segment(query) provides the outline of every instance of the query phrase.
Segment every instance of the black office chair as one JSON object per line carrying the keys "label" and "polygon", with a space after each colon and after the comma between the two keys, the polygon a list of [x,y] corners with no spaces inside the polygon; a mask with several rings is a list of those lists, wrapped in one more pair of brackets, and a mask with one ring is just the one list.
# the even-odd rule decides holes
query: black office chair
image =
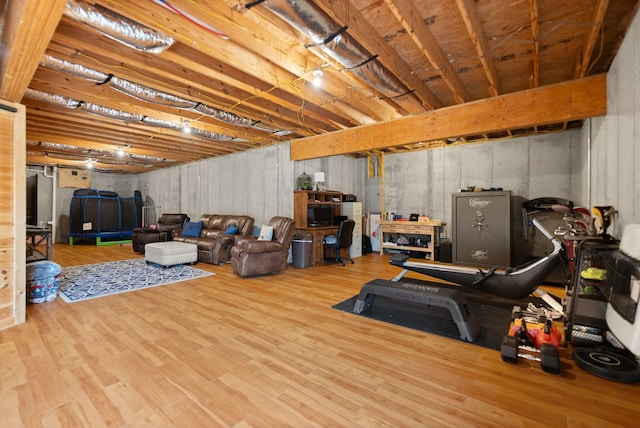
{"label": "black office chair", "polygon": [[[353,232],[355,225],[355,220],[345,220],[340,223],[337,235],[326,235],[323,240],[324,246],[325,264],[332,262],[341,263],[343,267],[345,264],[345,260],[350,261],[352,265],[355,262],[350,258],[341,259],[340,252],[341,249],[348,249],[352,243]],[[335,253],[335,257],[327,257],[327,249],[331,252]]]}

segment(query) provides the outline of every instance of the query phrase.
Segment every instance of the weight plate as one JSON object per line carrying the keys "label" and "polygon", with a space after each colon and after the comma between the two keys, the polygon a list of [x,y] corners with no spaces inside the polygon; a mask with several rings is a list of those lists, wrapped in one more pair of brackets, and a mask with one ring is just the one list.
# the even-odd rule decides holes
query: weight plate
{"label": "weight plate", "polygon": [[592,374],[609,380],[627,383],[632,383],[640,380],[640,365],[634,360],[623,356],[605,348],[581,347],[575,349],[572,354],[574,360],[580,368]]}

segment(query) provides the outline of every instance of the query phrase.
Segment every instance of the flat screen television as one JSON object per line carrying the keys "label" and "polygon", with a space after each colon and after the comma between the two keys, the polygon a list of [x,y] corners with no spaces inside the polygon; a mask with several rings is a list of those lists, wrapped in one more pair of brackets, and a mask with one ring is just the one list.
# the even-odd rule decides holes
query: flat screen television
{"label": "flat screen television", "polygon": [[308,227],[329,226],[333,226],[333,212],[332,208],[328,207],[308,207],[307,217]]}

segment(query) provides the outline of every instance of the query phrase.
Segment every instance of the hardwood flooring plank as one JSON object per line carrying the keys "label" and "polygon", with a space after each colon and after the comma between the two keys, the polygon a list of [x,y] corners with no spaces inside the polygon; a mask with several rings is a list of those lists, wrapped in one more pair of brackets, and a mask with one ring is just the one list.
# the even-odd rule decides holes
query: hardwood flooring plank
{"label": "hardwood flooring plank", "polygon": [[185,421],[188,421],[188,425],[194,427],[209,427],[211,428],[227,426],[209,409],[189,399],[182,399],[166,407],[164,411],[170,421],[173,427],[186,426]]}
{"label": "hardwood flooring plank", "polygon": [[[290,266],[283,274],[252,278],[237,278],[230,265],[216,266],[198,263],[196,267],[216,274],[212,276],[69,304],[60,299],[27,307],[27,323],[0,332],[0,408],[3,426],[179,427],[308,427],[343,426],[352,427],[391,426],[512,427],[635,426],[640,418],[640,407],[630,398],[640,396],[640,384],[625,384],[604,380],[579,369],[571,358],[571,345],[560,350],[562,369],[560,376],[544,373],[536,362],[503,363],[498,351],[333,310],[331,306],[358,293],[363,284],[377,278],[390,279],[400,272],[383,256],[373,254],[358,258],[353,266],[323,265],[299,270]],[[64,266],[140,258],[129,246],[53,245],[53,260]],[[428,280],[425,276],[410,272],[407,277]]]}
{"label": "hardwood flooring plank", "polygon": [[103,425],[109,427],[114,427],[123,426],[126,422],[119,410],[109,398],[101,382],[92,372],[90,368],[86,367],[79,367],[72,370],[71,376],[66,378],[68,384],[74,398],[78,403],[81,412],[85,417],[85,423],[80,425],[66,425],[69,426],[84,426],[91,425],[93,420],[98,425]]}
{"label": "hardwood flooring plank", "polygon": [[294,410],[304,418],[303,425],[308,421],[312,421],[321,427],[340,426],[348,426],[351,421],[344,416],[351,414],[341,409],[337,408],[330,412],[330,404],[325,401],[320,401],[306,395],[302,392],[293,388],[289,388],[277,398],[283,403]]}
{"label": "hardwood flooring plank", "polygon": [[126,423],[125,425],[146,426],[152,427],[171,426],[171,421],[166,418],[162,413],[160,409],[153,407],[150,403],[146,402],[143,396],[130,384],[126,381],[121,381],[106,388],[106,392],[113,404],[121,412]]}

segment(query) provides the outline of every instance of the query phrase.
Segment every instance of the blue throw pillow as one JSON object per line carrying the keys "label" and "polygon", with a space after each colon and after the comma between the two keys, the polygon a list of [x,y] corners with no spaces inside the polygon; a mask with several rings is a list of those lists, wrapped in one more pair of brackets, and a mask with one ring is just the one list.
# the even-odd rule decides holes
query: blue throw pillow
{"label": "blue throw pillow", "polygon": [[236,234],[238,231],[238,226],[235,224],[231,224],[224,232],[224,234]]}
{"label": "blue throw pillow", "polygon": [[202,222],[187,222],[185,225],[181,235],[183,236],[190,237],[199,237],[202,227]]}

